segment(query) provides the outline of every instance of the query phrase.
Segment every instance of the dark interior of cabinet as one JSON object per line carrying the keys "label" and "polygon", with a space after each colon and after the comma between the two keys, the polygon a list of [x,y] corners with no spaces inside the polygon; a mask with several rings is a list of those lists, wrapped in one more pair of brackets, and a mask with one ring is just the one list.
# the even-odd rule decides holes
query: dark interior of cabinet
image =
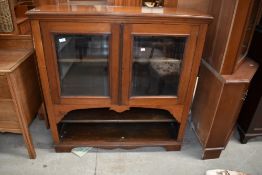
{"label": "dark interior of cabinet", "polygon": [[258,25],[256,27],[252,40],[248,54],[248,58],[249,57],[253,59],[258,63],[261,65],[262,65],[262,54],[261,49],[257,49],[261,47],[262,41],[262,17],[260,17],[260,21]]}
{"label": "dark interior of cabinet", "polygon": [[[61,91],[61,96],[109,96],[109,70],[110,36],[106,34],[96,35],[66,34],[55,34],[54,37],[56,47],[57,63],[59,68]],[[155,96],[159,95],[166,96],[177,96],[180,75],[187,38],[182,36],[134,36],[133,47],[133,54],[132,87],[131,96]]]}
{"label": "dark interior of cabinet", "polygon": [[115,143],[120,144],[134,144],[154,142],[176,142],[177,137],[179,128],[179,124],[170,113],[164,110],[155,109],[151,109],[133,108],[131,110],[120,113],[115,112],[105,108],[101,109],[96,109],[76,110],[68,113],[58,125],[61,141],[63,143],[79,145],[84,144],[88,144],[93,143],[94,146],[99,146],[99,144]]}
{"label": "dark interior of cabinet", "polygon": [[65,77],[63,77],[62,82],[61,93],[65,96],[69,95],[71,96],[78,95],[99,96],[108,96],[109,94],[108,89],[108,80],[107,65],[105,65],[94,63],[73,63]]}
{"label": "dark interior of cabinet", "polygon": [[257,21],[260,5],[261,4],[260,0],[255,0],[252,8],[249,17],[246,28],[242,45],[240,58],[238,59],[241,59],[246,56],[249,48],[249,46],[251,42],[254,30],[258,21]]}
{"label": "dark interior of cabinet", "polygon": [[253,37],[248,54],[248,58],[249,57],[255,60],[260,66],[251,81],[249,87],[245,100],[239,114],[238,123],[238,130],[240,135],[240,139],[241,143],[247,143],[249,139],[254,138],[252,137],[262,136],[262,101],[262,79],[261,81],[262,73],[262,67],[261,69],[262,61],[262,53],[261,49],[257,49],[262,46],[262,17],[260,20],[259,26],[258,24],[254,33]]}
{"label": "dark interior of cabinet", "polygon": [[76,96],[80,95],[87,96],[108,96],[109,94],[108,89],[109,85],[108,70],[109,48],[109,35],[90,35],[68,34],[55,34],[56,51],[58,59],[57,61],[59,69],[61,89],[61,96]]}
{"label": "dark interior of cabinet", "polygon": [[166,96],[177,96],[179,81],[184,53],[187,39],[186,37],[170,36],[145,36],[139,35],[133,37],[133,56],[132,79],[132,90],[131,92],[132,96],[155,96],[159,95]]}

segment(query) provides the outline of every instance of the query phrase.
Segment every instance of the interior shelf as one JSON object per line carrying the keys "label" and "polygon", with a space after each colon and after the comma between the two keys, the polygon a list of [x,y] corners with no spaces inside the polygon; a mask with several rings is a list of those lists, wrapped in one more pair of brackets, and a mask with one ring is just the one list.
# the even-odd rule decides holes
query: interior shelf
{"label": "interior shelf", "polygon": [[77,142],[100,141],[102,140],[105,142],[121,141],[121,142],[144,141],[174,141],[177,137],[178,125],[174,123],[111,123],[107,124],[97,123],[90,124],[82,123],[81,124],[77,123],[65,123],[61,128],[60,136],[63,142],[68,142],[72,141]]}
{"label": "interior shelf", "polygon": [[80,62],[95,63],[107,63],[108,61],[108,59],[106,58],[101,58],[103,57],[97,58],[99,57],[95,58],[91,58],[85,57],[81,59],[79,58],[69,58],[59,59],[58,62],[63,63],[76,63]]}
{"label": "interior shelf", "polygon": [[177,138],[179,126],[177,123],[110,123],[106,124],[102,123],[62,123],[60,134],[60,144],[56,146],[56,151],[61,152],[69,152],[72,148],[76,147],[87,146],[103,148],[132,148],[148,146],[159,146],[164,147],[168,150],[180,150],[181,143],[177,142]]}
{"label": "interior shelf", "polygon": [[176,122],[175,118],[167,111],[163,110],[155,109],[151,109],[133,108],[129,111],[126,111],[122,113],[118,113],[114,111],[112,111],[106,108],[102,108],[104,109],[95,109],[79,110],[73,111],[67,114],[63,120],[62,119],[61,123],[139,123],[153,123],[157,122],[159,123],[172,122]]}
{"label": "interior shelf", "polygon": [[[73,58],[75,57],[67,58],[66,57],[58,60],[58,62],[63,63],[72,63],[79,62],[96,63],[106,63],[108,62],[108,58],[104,57],[84,57],[80,59],[81,58]],[[145,58],[141,58],[132,60],[135,62],[142,63],[171,63],[181,64],[181,61],[176,59],[170,58],[166,58],[159,57],[151,59]]]}
{"label": "interior shelf", "polygon": [[78,110],[69,112],[59,124],[60,143],[56,147],[56,151],[61,152],[66,152],[71,151],[72,148],[82,146],[88,146],[106,148],[133,148],[147,146],[159,146],[164,147],[168,150],[180,150],[181,143],[177,142],[177,138],[179,129],[179,124],[170,113],[164,110],[154,109],[133,108],[129,111],[126,111],[122,113],[118,113],[105,108],[100,109],[94,109]]}

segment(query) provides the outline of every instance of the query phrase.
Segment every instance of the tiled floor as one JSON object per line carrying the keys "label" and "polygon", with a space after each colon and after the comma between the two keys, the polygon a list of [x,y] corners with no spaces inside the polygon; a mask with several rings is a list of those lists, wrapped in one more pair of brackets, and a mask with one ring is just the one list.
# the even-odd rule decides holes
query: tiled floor
{"label": "tiled floor", "polygon": [[262,138],[258,138],[251,140],[247,145],[241,145],[237,139],[238,134],[234,135],[226,149],[222,154],[220,158],[215,160],[201,160],[201,148],[191,128],[188,127],[184,141],[184,144],[181,151],[175,152],[167,152],[161,148],[143,148],[132,150],[108,150],[94,149],[81,158],[76,156],[71,153],[55,153],[52,147],[52,140],[50,130],[45,130],[44,122],[36,119],[31,126],[31,130],[37,153],[37,160],[32,160],[28,159],[27,152],[24,146],[22,136],[13,134],[0,134],[0,175],[74,175],[133,175],[204,175],[206,170],[219,168],[226,169],[237,170],[249,173],[253,175],[262,175]]}

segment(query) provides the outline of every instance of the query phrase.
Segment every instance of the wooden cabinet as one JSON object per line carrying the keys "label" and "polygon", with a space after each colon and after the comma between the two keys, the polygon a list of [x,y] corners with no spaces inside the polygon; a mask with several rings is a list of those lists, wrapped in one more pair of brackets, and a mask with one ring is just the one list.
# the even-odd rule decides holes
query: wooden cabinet
{"label": "wooden cabinet", "polygon": [[249,84],[257,69],[258,65],[253,61],[247,58],[247,51],[257,22],[261,14],[262,0],[245,0],[233,1],[221,0],[223,1],[210,0],[209,13],[214,16],[214,20],[209,29],[207,35],[206,43],[199,75],[199,81],[194,101],[192,107],[192,119],[194,128],[199,139],[203,147],[203,159],[218,158],[223,149],[225,149],[235,125],[236,125],[238,115],[242,105],[243,99],[249,86]]}
{"label": "wooden cabinet", "polygon": [[0,31],[1,35],[30,35],[30,30],[31,28],[30,23],[28,19],[25,14],[26,11],[33,8],[34,6],[32,2],[33,1],[22,1],[4,0],[6,1],[1,1],[0,6],[1,10],[0,19],[1,23],[1,27]]}
{"label": "wooden cabinet", "polygon": [[[40,88],[38,79],[33,48],[27,48],[21,49],[10,48],[8,49],[0,46],[0,132],[9,132],[22,134],[27,147],[30,158],[35,158],[36,156],[30,133],[28,128],[30,124],[39,110],[42,102],[41,97]],[[6,42],[0,37],[1,44],[7,45],[12,43],[12,47],[17,44],[18,40],[15,40],[16,43],[10,42],[12,41]]]}
{"label": "wooden cabinet", "polygon": [[260,66],[250,84],[250,86],[245,98],[244,102],[239,115],[238,123],[238,130],[240,135],[240,139],[241,143],[247,143],[249,139],[259,136],[262,136],[262,119],[261,114],[262,116],[262,82],[261,78],[262,74],[262,67],[261,69],[262,61],[262,53],[261,49],[257,49],[261,46],[262,42],[262,21],[260,21],[260,23],[257,27],[253,37],[248,56],[250,57],[258,62]]}
{"label": "wooden cabinet", "polygon": [[71,7],[60,5],[58,9],[56,6],[41,6],[27,13],[31,21],[42,85],[50,123],[55,144],[56,151],[70,151],[73,147],[82,146],[89,146],[109,148],[116,147],[129,148],[143,146],[163,146],[169,150],[179,150],[182,142],[192,96],[208,23],[213,18],[207,15],[195,12],[188,13],[182,10],[164,8],[159,11],[144,11],[145,9],[138,7],[75,6]]}
{"label": "wooden cabinet", "polygon": [[242,108],[239,115],[238,124],[238,130],[240,135],[240,139],[241,143],[247,143],[249,139],[259,136],[262,136],[261,129],[262,131],[262,122],[261,118],[262,110],[262,95],[261,91],[262,85],[261,77],[262,75],[262,71],[261,67],[260,67],[251,82],[249,90],[246,97]]}

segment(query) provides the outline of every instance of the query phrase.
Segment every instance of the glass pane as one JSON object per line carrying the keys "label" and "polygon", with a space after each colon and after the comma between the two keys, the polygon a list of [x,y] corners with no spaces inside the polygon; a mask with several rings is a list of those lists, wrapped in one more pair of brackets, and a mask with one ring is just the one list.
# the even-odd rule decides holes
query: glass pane
{"label": "glass pane", "polygon": [[109,36],[105,35],[87,35],[65,34],[55,34],[55,39],[58,65],[59,69],[60,76],[61,96],[109,96],[108,70],[109,40]]}
{"label": "glass pane", "polygon": [[132,96],[165,96],[169,95],[173,96],[177,96],[178,87],[181,67],[185,46],[186,41],[186,37],[160,36],[135,36],[133,42],[133,55],[132,88]]}

